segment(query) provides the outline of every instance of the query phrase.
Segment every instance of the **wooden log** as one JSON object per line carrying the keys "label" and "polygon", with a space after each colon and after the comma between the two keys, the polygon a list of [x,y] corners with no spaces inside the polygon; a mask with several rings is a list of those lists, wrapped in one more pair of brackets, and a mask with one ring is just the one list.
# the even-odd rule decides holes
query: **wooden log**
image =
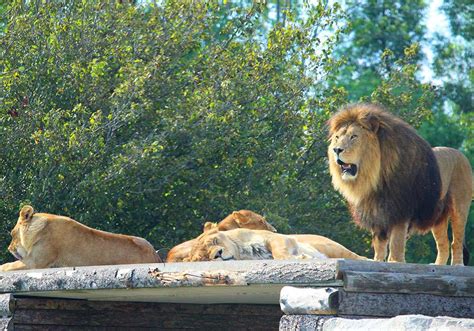
{"label": "wooden log", "polygon": [[277,329],[282,313],[278,305],[256,305],[234,304],[204,305],[121,302],[91,302],[83,300],[66,300],[27,298],[19,298],[13,318],[15,328],[19,325],[25,326],[29,325],[44,326],[55,328],[61,326],[80,327],[89,329],[96,327],[119,327],[131,329],[144,328],[166,329],[183,328],[236,329],[252,327],[252,329]]}
{"label": "wooden log", "polygon": [[[16,324],[14,327],[14,331],[73,331],[77,330],[83,331],[85,328],[81,326],[61,326],[57,325],[53,326],[49,325],[35,325],[27,324],[29,325],[21,324]],[[121,331],[130,331],[130,327],[115,327],[111,328],[97,327],[91,327],[89,326],[85,329],[88,331],[102,331],[106,330]],[[134,327],[132,331],[139,330],[146,330],[148,331],[157,330],[157,328],[151,327]],[[176,331],[181,329],[177,329],[173,329]]]}
{"label": "wooden log", "polygon": [[445,297],[428,294],[399,294],[347,292],[343,290],[340,290],[339,306],[338,311],[339,316],[349,315],[354,316],[379,317],[391,317],[401,315],[414,314],[418,314],[430,316],[447,316],[465,318],[474,318],[474,297]]}
{"label": "wooden log", "polygon": [[336,289],[332,288],[298,288],[290,286],[284,286],[280,293],[280,309],[286,314],[308,314],[329,315],[333,315],[337,313],[337,306],[338,294]]}
{"label": "wooden log", "polygon": [[405,263],[388,263],[371,261],[355,260],[338,260],[336,267],[336,279],[342,279],[345,272],[349,271],[372,272],[380,272],[403,273],[418,274],[445,275],[467,277],[474,277],[474,267],[462,266],[450,266],[428,265]]}
{"label": "wooden log", "polygon": [[237,286],[259,284],[286,284],[313,285],[320,282],[325,286],[327,282],[334,282],[336,261],[331,259],[319,261],[312,260],[291,260],[287,261],[269,260],[178,263],[124,265],[42,269],[0,273],[0,293],[28,293],[37,292],[94,290],[107,289],[162,288],[189,286],[203,286],[214,285]]}
{"label": "wooden log", "polygon": [[111,311],[124,314],[137,311],[166,315],[183,313],[188,314],[244,315],[252,315],[281,316],[282,313],[278,305],[270,305],[260,304],[256,305],[250,304],[188,304],[140,302],[97,301],[41,298],[25,298],[21,297],[16,299],[16,310],[62,310],[66,311],[70,310],[87,312],[88,311],[98,311],[104,313]]}
{"label": "wooden log", "polygon": [[105,314],[101,314],[97,312],[88,312],[86,315],[73,311],[18,310],[14,315],[13,322],[15,326],[21,324],[25,325],[70,326],[80,326],[85,328],[94,327],[128,327],[130,330],[138,327],[152,327],[156,329],[186,328],[219,329],[223,330],[228,329],[242,328],[263,329],[277,329],[281,316],[266,316],[258,317],[254,315],[221,315],[179,314],[169,315],[145,314],[138,312],[133,312],[126,314],[119,314],[111,312]]}
{"label": "wooden log", "polygon": [[467,277],[433,274],[413,274],[401,273],[379,272],[370,272],[346,271],[344,278],[344,290],[348,292],[362,292],[385,293],[423,293],[440,295],[445,296],[467,296],[474,297],[474,277]]}

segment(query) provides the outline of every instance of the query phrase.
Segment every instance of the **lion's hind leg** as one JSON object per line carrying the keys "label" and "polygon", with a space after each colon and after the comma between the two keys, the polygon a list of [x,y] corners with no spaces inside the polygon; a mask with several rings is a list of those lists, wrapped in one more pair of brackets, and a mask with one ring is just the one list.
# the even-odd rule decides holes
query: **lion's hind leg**
{"label": "lion's hind leg", "polygon": [[462,211],[457,211],[455,210],[452,214],[451,220],[452,232],[453,236],[451,248],[451,265],[464,265],[463,260],[463,245],[465,233],[465,227],[467,219],[467,214]]}
{"label": "lion's hind leg", "polygon": [[294,259],[298,254],[298,245],[296,241],[292,238],[287,237],[282,235],[272,239],[269,243],[268,247],[271,252],[274,259],[277,260]]}
{"label": "lion's hind leg", "polygon": [[438,224],[432,227],[431,231],[435,240],[437,248],[437,257],[435,263],[437,265],[444,265],[447,263],[449,256],[449,249],[448,226],[448,214],[442,217],[444,218],[439,220]]}
{"label": "lion's hind leg", "polygon": [[297,241],[295,239],[282,235],[272,239],[268,244],[268,248],[271,252],[273,257],[275,260],[296,259],[302,259],[313,258],[312,254],[308,254],[309,252],[301,248]]}
{"label": "lion's hind leg", "polygon": [[469,211],[473,194],[473,183],[472,172],[470,164],[466,157],[460,154],[456,167],[453,172],[452,179],[449,188],[449,193],[452,199],[452,205],[450,209],[452,233],[453,235],[451,250],[451,265],[463,265],[463,245],[465,237],[465,228],[468,218]]}

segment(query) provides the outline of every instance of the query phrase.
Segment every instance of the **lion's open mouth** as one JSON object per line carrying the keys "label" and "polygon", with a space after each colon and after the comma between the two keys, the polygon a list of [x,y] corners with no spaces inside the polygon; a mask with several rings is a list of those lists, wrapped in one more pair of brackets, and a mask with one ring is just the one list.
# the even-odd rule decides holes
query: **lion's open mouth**
{"label": "lion's open mouth", "polygon": [[357,166],[354,164],[345,163],[339,159],[337,159],[337,163],[340,165],[342,174],[348,174],[352,176],[355,176],[357,173]]}

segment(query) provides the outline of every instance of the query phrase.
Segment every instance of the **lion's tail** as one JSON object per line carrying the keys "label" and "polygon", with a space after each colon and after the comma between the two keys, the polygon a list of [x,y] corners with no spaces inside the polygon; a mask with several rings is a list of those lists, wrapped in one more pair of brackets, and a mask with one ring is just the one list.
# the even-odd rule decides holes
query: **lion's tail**
{"label": "lion's tail", "polygon": [[469,251],[465,242],[463,244],[463,263],[466,267],[468,264],[470,259],[470,255]]}
{"label": "lion's tail", "polygon": [[167,259],[167,254],[169,253],[170,249],[165,247],[163,248],[161,248],[155,251],[156,255],[157,263],[164,263]]}
{"label": "lion's tail", "polygon": [[471,201],[474,201],[474,176],[471,176],[472,187],[471,194]]}

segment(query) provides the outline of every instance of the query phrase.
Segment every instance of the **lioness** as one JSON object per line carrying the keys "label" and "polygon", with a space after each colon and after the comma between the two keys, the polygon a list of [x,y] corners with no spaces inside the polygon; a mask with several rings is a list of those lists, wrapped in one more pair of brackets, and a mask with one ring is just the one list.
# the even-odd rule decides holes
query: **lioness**
{"label": "lioness", "polygon": [[351,251],[342,245],[326,237],[318,235],[308,234],[299,234],[297,235],[289,235],[289,237],[293,238],[299,243],[305,244],[309,245],[323,254],[329,258],[340,258],[362,260],[369,260],[365,257],[357,254]]}
{"label": "lioness", "polygon": [[[214,228],[224,231],[238,228],[261,229],[276,232],[276,229],[269,223],[268,223],[264,217],[250,210],[238,210],[240,211],[235,211],[218,223],[206,222],[204,226],[204,232]],[[189,256],[196,239],[192,239],[182,243],[172,248],[169,252],[167,256],[166,262],[180,262]]]}
{"label": "lioness", "polygon": [[204,232],[212,228],[217,227],[221,231],[225,231],[240,228],[244,228],[258,230],[266,230],[274,232],[278,231],[262,216],[252,211],[248,210],[238,210],[240,211],[235,211],[226,217],[218,223],[206,222],[204,226]]}
{"label": "lioness", "polygon": [[63,267],[118,264],[151,263],[161,262],[152,245],[142,238],[131,236],[110,233],[90,228],[68,217],[42,213],[35,213],[32,206],[24,206],[20,211],[18,221],[11,232],[12,240],[8,249],[19,261],[0,265],[0,271],[56,267]]}
{"label": "lioness", "polygon": [[325,237],[314,235],[285,235],[262,230],[236,229],[222,232],[215,228],[204,233],[196,239],[196,243],[193,247],[189,258],[184,261],[242,260],[279,259],[291,259],[314,258],[325,259],[329,257],[334,258],[342,258],[365,259],[342,246]]}

